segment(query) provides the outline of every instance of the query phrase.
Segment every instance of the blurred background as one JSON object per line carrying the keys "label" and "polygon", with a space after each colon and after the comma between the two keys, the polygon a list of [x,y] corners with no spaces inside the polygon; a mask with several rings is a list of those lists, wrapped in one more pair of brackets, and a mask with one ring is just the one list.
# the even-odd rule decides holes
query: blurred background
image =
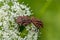
{"label": "blurred background", "polygon": [[[44,23],[43,28],[41,28],[39,33],[38,36],[39,34],[38,40],[60,40],[60,0],[18,0],[21,4],[23,1],[26,6],[27,4],[29,8],[29,5],[31,9],[29,10],[34,10],[31,12],[35,13],[32,15],[40,19],[41,21],[42,19],[43,25]],[[0,2],[0,7],[2,5]],[[40,33],[41,31],[41,35]]]}
{"label": "blurred background", "polygon": [[41,36],[37,39],[40,40],[60,40],[60,0],[17,0],[20,2],[24,2],[26,4],[30,4],[28,5],[32,8],[30,9],[33,10],[33,14],[34,12],[33,16],[37,16],[36,17],[41,19],[43,21],[44,27],[40,30],[42,33],[42,34],[38,36]]}
{"label": "blurred background", "polygon": [[[40,35],[39,36],[41,37],[38,37],[38,40],[60,40],[60,0],[17,0],[21,3],[22,2],[24,2],[26,5],[29,4],[28,7],[29,5],[31,7],[31,11],[32,9],[34,14],[32,15],[42,20],[44,25],[43,29],[42,27],[40,31],[43,33]],[[40,34],[40,33],[39,32],[39,34]]]}

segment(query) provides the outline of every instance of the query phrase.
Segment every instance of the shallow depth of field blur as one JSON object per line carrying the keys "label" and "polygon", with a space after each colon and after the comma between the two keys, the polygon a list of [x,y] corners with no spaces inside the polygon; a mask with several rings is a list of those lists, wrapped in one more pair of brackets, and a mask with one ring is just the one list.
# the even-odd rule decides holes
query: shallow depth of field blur
{"label": "shallow depth of field blur", "polygon": [[[34,11],[31,12],[35,13],[32,15],[40,19],[40,21],[41,19],[44,25],[42,26],[44,27],[40,29],[42,30],[40,30],[42,34],[38,36],[41,36],[37,39],[40,40],[60,40],[60,0],[17,0],[21,3],[24,2],[27,6],[28,4],[28,8],[30,6],[32,8],[30,9]],[[0,4],[1,4],[1,3],[0,2]]]}
{"label": "shallow depth of field blur", "polygon": [[43,22],[44,26],[45,27],[41,29],[42,34],[39,36],[42,36],[37,39],[40,40],[60,40],[60,0],[18,0],[21,2],[25,2],[25,4],[29,4],[29,5],[33,11],[34,15],[32,16],[36,16],[36,17],[41,19]]}

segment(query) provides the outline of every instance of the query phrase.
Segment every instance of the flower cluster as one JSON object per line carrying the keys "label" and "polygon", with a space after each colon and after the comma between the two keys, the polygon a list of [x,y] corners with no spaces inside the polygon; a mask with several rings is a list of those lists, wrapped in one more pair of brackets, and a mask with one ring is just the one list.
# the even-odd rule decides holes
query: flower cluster
{"label": "flower cluster", "polygon": [[[32,24],[27,26],[26,29],[28,32],[27,34],[23,39],[20,34],[22,33],[20,32],[19,32],[17,28],[18,26],[18,25],[15,21],[15,19],[19,16],[30,16],[32,14],[30,10],[30,8],[23,4],[18,4],[20,3],[16,0],[0,0],[0,2],[2,5],[0,8],[0,40],[37,40],[38,32],[37,30],[36,32],[37,28]],[[24,32],[23,33],[24,35]]]}

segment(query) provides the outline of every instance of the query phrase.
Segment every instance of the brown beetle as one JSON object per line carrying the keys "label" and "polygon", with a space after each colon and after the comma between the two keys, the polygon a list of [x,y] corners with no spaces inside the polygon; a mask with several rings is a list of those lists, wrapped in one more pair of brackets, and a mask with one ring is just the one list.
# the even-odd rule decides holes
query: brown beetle
{"label": "brown beetle", "polygon": [[31,23],[31,21],[29,17],[30,16],[19,16],[16,20],[17,23],[21,25],[26,26]]}
{"label": "brown beetle", "polygon": [[42,21],[41,21],[38,19],[34,17],[31,17],[31,21],[37,28],[42,27],[43,27],[43,25]]}
{"label": "brown beetle", "polygon": [[26,26],[31,23],[33,23],[37,28],[42,27],[43,27],[43,26],[42,22],[38,19],[34,17],[31,17],[31,18],[28,16],[19,16],[16,20],[16,22],[20,25]]}

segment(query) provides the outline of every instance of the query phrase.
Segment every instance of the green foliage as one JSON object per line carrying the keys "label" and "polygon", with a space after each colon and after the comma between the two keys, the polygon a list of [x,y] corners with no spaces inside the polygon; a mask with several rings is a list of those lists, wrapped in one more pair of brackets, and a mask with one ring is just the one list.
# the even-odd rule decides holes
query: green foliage
{"label": "green foliage", "polygon": [[25,26],[21,25],[22,26],[18,25],[20,27],[18,28],[19,32],[22,32],[24,30],[26,30]]}
{"label": "green foliage", "polygon": [[25,28],[21,33],[20,35],[23,39],[26,35],[27,37],[28,32]]}
{"label": "green foliage", "polygon": [[2,1],[1,3],[0,1],[0,8],[3,4]]}
{"label": "green foliage", "polygon": [[0,30],[2,30],[2,27],[0,25]]}
{"label": "green foliage", "polygon": [[20,36],[23,38],[28,34],[28,30],[26,30],[25,26],[21,25],[22,26],[18,25],[19,26],[18,31],[20,32]]}

